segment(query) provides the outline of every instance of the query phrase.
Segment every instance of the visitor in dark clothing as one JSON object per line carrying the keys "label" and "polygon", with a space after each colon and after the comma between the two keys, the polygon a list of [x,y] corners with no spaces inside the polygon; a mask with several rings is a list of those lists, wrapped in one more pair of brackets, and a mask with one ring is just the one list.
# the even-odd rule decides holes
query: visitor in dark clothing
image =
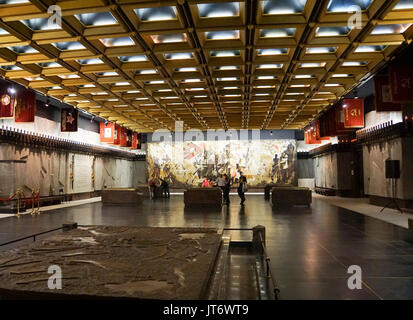
{"label": "visitor in dark clothing", "polygon": [[247,180],[245,176],[241,176],[239,181],[239,185],[237,191],[239,196],[241,200],[241,205],[244,205],[245,199],[245,193],[247,190]]}
{"label": "visitor in dark clothing", "polygon": [[169,198],[170,196],[169,185],[167,181],[162,178],[159,180],[161,180],[162,194],[163,197],[165,198]]}
{"label": "visitor in dark clothing", "polygon": [[230,190],[230,180],[227,174],[224,174],[224,179],[225,183],[222,189],[223,190],[223,194],[224,202],[228,205],[230,202],[229,196]]}

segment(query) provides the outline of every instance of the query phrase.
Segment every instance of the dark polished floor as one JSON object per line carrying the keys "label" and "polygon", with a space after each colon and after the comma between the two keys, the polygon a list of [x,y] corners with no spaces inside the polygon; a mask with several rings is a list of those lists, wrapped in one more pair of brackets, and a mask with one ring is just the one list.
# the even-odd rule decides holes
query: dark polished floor
{"label": "dark polished floor", "polygon": [[[413,299],[413,234],[407,230],[369,217],[330,205],[320,200],[314,200],[312,208],[295,208],[278,212],[272,210],[271,204],[263,200],[263,196],[248,196],[245,208],[241,208],[237,197],[233,195],[231,205],[220,210],[185,210],[182,196],[177,195],[168,200],[145,201],[141,208],[120,207],[103,207],[101,203],[96,203],[50,211],[37,216],[25,216],[19,219],[13,218],[0,219],[0,243],[60,226],[66,222],[74,221],[80,224],[127,225],[150,226],[165,226],[238,227],[252,227],[259,224],[266,226],[267,236],[267,247],[271,260],[273,273],[276,277],[281,290],[281,299]],[[359,265],[362,270],[363,285],[361,290],[349,290],[347,284],[348,277],[347,268],[351,265]],[[233,236],[238,239],[249,237],[249,234],[239,233]]]}

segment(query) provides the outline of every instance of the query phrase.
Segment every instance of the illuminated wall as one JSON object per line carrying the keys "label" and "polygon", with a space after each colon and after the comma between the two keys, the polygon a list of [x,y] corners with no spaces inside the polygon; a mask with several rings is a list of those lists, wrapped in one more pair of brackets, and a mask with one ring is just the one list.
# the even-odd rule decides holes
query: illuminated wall
{"label": "illuminated wall", "polygon": [[263,186],[272,181],[282,183],[297,184],[296,168],[297,158],[295,140],[249,140],[233,141],[200,141],[193,142],[189,141],[172,143],[168,142],[156,142],[148,143],[147,151],[148,177],[153,178],[166,177],[173,187],[179,188],[199,185],[204,176],[214,179],[221,173],[228,173],[233,180],[238,178],[242,172],[246,177],[250,186]]}

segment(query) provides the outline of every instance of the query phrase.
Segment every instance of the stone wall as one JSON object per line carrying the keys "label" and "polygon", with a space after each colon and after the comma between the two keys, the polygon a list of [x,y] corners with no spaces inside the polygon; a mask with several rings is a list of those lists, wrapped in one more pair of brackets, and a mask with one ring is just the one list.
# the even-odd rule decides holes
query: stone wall
{"label": "stone wall", "polygon": [[314,167],[315,185],[316,187],[332,189],[340,191],[344,191],[351,190],[352,187],[351,182],[351,172],[352,152],[331,152],[314,157]]}
{"label": "stone wall", "polygon": [[[68,152],[55,152],[38,149],[20,148],[11,144],[2,143],[0,149],[0,196],[3,197],[14,193],[17,188],[22,188],[27,195],[34,189],[40,189],[41,196],[58,195],[61,191],[65,194],[73,194],[99,191],[104,188],[125,187],[133,187],[140,183],[146,183],[145,175],[146,165],[144,161],[135,161],[82,154],[76,154]],[[71,172],[73,164],[73,185],[70,179]],[[94,172],[95,180],[92,180],[92,172]],[[13,162],[13,160],[23,160],[20,162]]]}
{"label": "stone wall", "polygon": [[385,162],[387,159],[396,160],[400,160],[401,179],[396,180],[396,189],[395,187],[396,198],[406,200],[413,200],[413,164],[412,160],[413,140],[412,136],[411,137],[398,138],[387,141],[367,144],[363,146],[364,183],[365,194],[372,196],[385,197],[392,197],[391,181],[385,178]]}

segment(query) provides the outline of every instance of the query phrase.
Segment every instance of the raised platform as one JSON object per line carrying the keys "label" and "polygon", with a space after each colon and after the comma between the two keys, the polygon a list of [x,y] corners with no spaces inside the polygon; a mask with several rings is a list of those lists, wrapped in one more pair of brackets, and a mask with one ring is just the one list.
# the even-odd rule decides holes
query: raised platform
{"label": "raised platform", "polygon": [[311,190],[307,188],[297,187],[274,187],[272,190],[272,203],[274,207],[285,206],[303,205],[310,206],[312,201],[312,194]]}
{"label": "raised platform", "polygon": [[[216,229],[198,228],[161,228],[139,227],[87,226],[62,233],[35,243],[4,252],[0,254],[0,299],[33,299],[38,298],[61,299],[72,299],[85,298],[90,299],[115,298],[138,299],[200,299],[205,298],[208,283],[221,241],[221,236]],[[58,290],[49,289],[48,282],[50,275],[48,269],[50,265],[60,266],[62,273],[62,289]]]}
{"label": "raised platform", "polygon": [[136,205],[141,204],[143,200],[143,195],[133,188],[109,188],[111,189],[106,189],[102,191],[102,203],[105,205]]}
{"label": "raised platform", "polygon": [[185,191],[184,194],[184,200],[185,206],[191,207],[196,206],[201,206],[222,207],[222,190],[219,188],[193,188]]}

